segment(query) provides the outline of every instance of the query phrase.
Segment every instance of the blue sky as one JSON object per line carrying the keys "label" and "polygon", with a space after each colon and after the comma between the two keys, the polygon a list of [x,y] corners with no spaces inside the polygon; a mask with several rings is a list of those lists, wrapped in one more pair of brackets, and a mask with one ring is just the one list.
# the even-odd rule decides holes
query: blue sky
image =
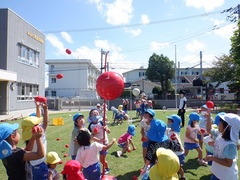
{"label": "blue sky", "polygon": [[[46,59],[71,59],[75,58],[84,59],[84,58],[91,59],[96,66],[100,67],[100,50],[109,51],[108,58],[111,67],[114,71],[123,72],[142,66],[147,67],[149,58],[153,53],[162,54],[168,57],[175,62],[175,56],[180,63],[180,67],[190,67],[199,64],[200,58],[200,51],[203,51],[203,67],[211,67],[214,57],[229,53],[230,45],[230,38],[238,25],[227,20],[228,13],[220,13],[224,10],[238,5],[239,1],[233,0],[127,0],[43,0],[39,1],[33,0],[23,0],[19,1],[7,0],[0,0],[0,8],[9,8],[46,35]],[[67,48],[71,49],[72,53],[71,55],[66,54],[65,49]]]}

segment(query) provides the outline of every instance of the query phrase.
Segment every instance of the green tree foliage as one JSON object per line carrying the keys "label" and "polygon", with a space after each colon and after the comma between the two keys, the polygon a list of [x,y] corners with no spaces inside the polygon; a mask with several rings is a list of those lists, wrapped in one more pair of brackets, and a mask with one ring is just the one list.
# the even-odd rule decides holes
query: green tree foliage
{"label": "green tree foliage", "polygon": [[171,88],[171,84],[170,79],[174,77],[175,71],[174,66],[175,66],[174,62],[170,60],[166,55],[165,57],[162,53],[160,56],[154,53],[153,54],[149,59],[148,63],[148,67],[146,73],[147,79],[148,79],[152,81],[156,81],[160,82],[164,98],[167,98],[167,94],[168,92]]}
{"label": "green tree foliage", "polygon": [[204,73],[204,76],[210,77],[210,81],[213,82],[218,82],[219,84],[223,82],[230,81],[234,80],[235,74],[235,68],[233,60],[231,56],[225,55],[220,56],[222,57],[216,57],[216,60],[212,62],[213,66],[213,67]]}
{"label": "green tree foliage", "polygon": [[240,21],[239,19],[237,28],[234,32],[234,34],[231,38],[231,45],[230,54],[233,59],[234,64],[236,67],[236,72],[235,72],[237,77],[239,77],[240,75]]}

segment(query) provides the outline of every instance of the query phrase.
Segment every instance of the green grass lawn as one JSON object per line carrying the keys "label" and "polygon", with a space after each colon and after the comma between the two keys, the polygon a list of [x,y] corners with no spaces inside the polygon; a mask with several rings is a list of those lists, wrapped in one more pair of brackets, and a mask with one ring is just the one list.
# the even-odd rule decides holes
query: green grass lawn
{"label": "green grass lawn", "polygon": [[[111,169],[110,175],[114,176],[119,180],[131,180],[134,175],[139,176],[140,172],[139,170],[143,167],[142,149],[141,144],[141,139],[139,123],[139,119],[135,119],[135,112],[130,110],[129,115],[136,121],[132,123],[136,125],[136,132],[133,141],[137,149],[128,153],[124,157],[118,158],[116,155],[116,151],[121,149],[115,144],[110,148],[106,157],[107,160]],[[47,135],[48,151],[56,151],[59,155],[62,160],[63,160],[63,164],[59,164],[57,167],[58,172],[62,171],[64,163],[71,158],[69,157],[64,157],[64,153],[68,153],[68,148],[65,147],[65,144],[70,144],[70,139],[73,128],[73,124],[72,117],[76,112],[70,111],[66,113],[51,114],[49,115],[50,123],[47,130]],[[184,166],[185,176],[189,179],[197,179],[206,180],[210,179],[211,173],[210,166],[207,167],[199,166],[197,160],[197,152],[193,150],[189,152],[188,156],[186,158],[186,162]],[[123,133],[127,131],[128,122],[124,121],[123,125],[117,126],[109,126],[111,132],[108,136],[110,141],[113,138],[119,138]],[[176,113],[178,112],[169,110],[165,111],[161,110],[156,110],[156,118],[162,120],[166,122],[166,116]],[[51,122],[54,117],[62,117],[64,120],[64,125],[60,126],[53,126]],[[0,179],[7,180],[5,169],[2,164],[0,167]],[[108,118],[112,123],[112,113],[110,110],[108,113]],[[184,127],[181,131],[181,139],[183,140],[185,129]],[[85,120],[87,121],[88,111],[82,112],[85,116]],[[8,123],[21,123],[21,119],[16,121],[11,121]],[[187,124],[188,118],[189,110],[186,114],[186,120],[185,124]],[[21,141],[19,145],[20,147],[24,147],[24,143]],[[55,140],[60,137],[60,142]],[[239,159],[238,161],[238,167],[240,164]],[[203,156],[205,156],[205,152],[204,150]],[[86,123],[86,128],[88,125]],[[215,117],[215,114],[212,115]]]}

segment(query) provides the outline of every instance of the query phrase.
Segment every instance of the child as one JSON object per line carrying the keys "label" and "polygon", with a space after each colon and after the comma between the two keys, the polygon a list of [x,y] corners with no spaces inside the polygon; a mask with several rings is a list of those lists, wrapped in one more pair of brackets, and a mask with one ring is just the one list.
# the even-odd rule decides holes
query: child
{"label": "child", "polygon": [[77,161],[81,163],[84,169],[83,168],[83,172],[85,179],[90,180],[100,180],[101,173],[100,172],[99,153],[99,151],[107,150],[113,145],[116,140],[114,138],[112,142],[106,145],[98,143],[99,142],[91,142],[91,138],[90,134],[86,131],[82,130],[80,130],[78,135],[77,138],[77,142],[79,143],[80,147],[78,150],[76,158]]}
{"label": "child", "polygon": [[[181,128],[180,127],[181,123],[181,119],[178,115],[174,114],[170,115],[172,116],[167,116],[168,121],[167,123],[167,127],[168,127],[166,131],[167,131],[168,138],[174,141],[176,141],[176,137],[174,136],[178,136],[178,139],[180,139],[180,132]],[[183,165],[185,161],[185,157],[181,141],[179,141],[180,146],[181,144],[182,150],[174,152],[178,156],[180,164],[180,168],[178,172],[180,176],[179,180],[180,179],[181,180],[185,179],[183,167]]]}
{"label": "child", "polygon": [[161,120],[156,119],[154,118],[155,114],[154,110],[150,109],[147,109],[145,112],[144,116],[150,124],[150,128],[147,133],[147,136],[149,140],[147,151],[145,159],[145,166],[141,173],[141,175],[144,175],[146,172],[148,167],[155,164],[157,158],[156,154],[156,150],[160,147],[162,147],[173,150],[174,151],[180,151],[182,148],[180,144],[179,145],[180,139],[176,136],[178,142],[177,143],[174,141],[169,140],[167,136],[165,135],[166,127],[165,123]]}
{"label": "child", "polygon": [[178,158],[176,154],[171,150],[163,148],[158,148],[156,152],[156,155],[158,160],[156,164],[152,167],[150,168],[149,172],[149,176],[151,180],[176,180],[178,179],[178,175],[177,173],[180,167],[179,159]]}
{"label": "child", "polygon": [[148,144],[149,142],[147,137],[147,133],[150,128],[150,123],[146,120],[148,119],[143,118],[140,123],[139,125],[141,129],[140,133],[141,133],[142,149],[142,153],[144,162],[144,166],[146,162],[145,163],[145,158],[147,150]]}
{"label": "child", "polygon": [[117,151],[117,156],[120,157],[125,153],[128,151],[129,152],[131,151],[130,144],[132,145],[133,150],[136,150],[136,148],[133,143],[132,139],[132,136],[136,135],[135,134],[135,126],[133,125],[129,125],[128,127],[128,131],[126,133],[122,134],[118,140],[118,145],[121,149],[122,147],[122,151]]}
{"label": "child", "polygon": [[[38,126],[42,128],[43,132],[41,138],[44,145],[45,153],[46,156],[47,146],[46,134],[45,134],[48,124],[48,108],[47,104],[36,102],[35,101],[36,107],[36,116],[30,116],[24,119],[23,120],[21,124],[22,128],[22,139],[26,142],[26,146],[29,142],[30,144],[33,142],[30,142],[31,135],[31,131],[34,126]],[[32,161],[30,161],[31,168],[32,172],[33,180],[37,179],[41,179],[43,180],[48,178],[48,168],[45,162],[45,157],[43,157],[43,158]],[[36,152],[37,148],[36,144],[34,141],[31,150],[34,152]],[[42,106],[43,110],[43,123],[42,120],[40,110],[40,106]]]}
{"label": "child", "polygon": [[151,100],[148,100],[147,103],[147,108],[149,109],[153,109],[153,105]]}
{"label": "child", "polygon": [[128,106],[129,102],[128,99],[123,99],[123,110],[125,113],[126,115],[128,112]]}
{"label": "child", "polygon": [[48,152],[46,158],[46,160],[48,168],[48,180],[59,180],[60,178],[60,176],[56,169],[57,165],[61,160],[58,155],[57,153],[52,151],[53,152]]}
{"label": "child", "polygon": [[201,147],[200,147],[198,142],[197,135],[198,133],[202,135],[203,134],[200,130],[199,125],[196,123],[202,118],[195,112],[191,112],[189,116],[189,120],[184,139],[184,142],[185,156],[187,156],[190,149],[191,150],[196,149],[198,153],[199,166],[200,165],[207,166],[207,162],[204,161],[202,157],[202,151]]}
{"label": "child", "polygon": [[37,130],[33,132],[32,137],[35,141],[37,146],[37,148],[36,152],[28,151],[31,148],[27,147],[33,145],[29,142],[28,146],[24,149],[17,147],[18,144],[20,139],[20,135],[18,131],[19,126],[20,125],[16,123],[14,124],[3,123],[1,124],[0,125],[0,159],[2,159],[3,164],[6,170],[7,176],[8,174],[8,179],[17,180],[22,180],[27,178],[26,176],[25,165],[26,161],[34,160],[39,159],[44,157],[44,147],[41,138],[43,132],[42,128],[38,128]]}
{"label": "child", "polygon": [[84,115],[80,113],[76,113],[73,117],[74,127],[74,129],[73,129],[71,138],[69,152],[69,156],[71,156],[72,160],[75,160],[78,148],[79,148],[79,146],[76,140],[76,138],[80,129],[85,130],[89,132],[90,133],[88,129],[84,127],[85,122],[84,117]]}
{"label": "child", "polygon": [[142,116],[141,115],[141,109],[140,104],[141,104],[139,100],[137,98],[135,102],[134,102],[136,109],[136,117]]}
{"label": "child", "polygon": [[67,161],[62,172],[60,173],[63,174],[63,179],[66,180],[85,180],[84,176],[81,171],[82,167],[82,166],[78,161],[74,160],[71,160]]}
{"label": "child", "polygon": [[[208,134],[206,128],[206,121],[207,121],[206,117],[208,108],[207,105],[202,105],[201,108],[201,117],[200,115],[201,119],[199,121],[199,126],[202,132],[204,132],[203,135],[203,136],[199,134],[197,134],[197,137],[199,141],[199,146],[200,144],[201,149],[203,149],[203,137],[207,136]],[[211,120],[213,121],[213,119],[211,116]]]}
{"label": "child", "polygon": [[[213,145],[214,147],[213,155],[208,155],[207,157],[207,161],[212,161],[211,171],[213,172],[211,179],[215,180],[222,179],[226,179],[237,180],[238,178],[238,167],[236,161],[237,163],[237,147],[239,135],[240,125],[240,118],[237,114],[228,113],[224,115],[219,115],[220,117],[220,121],[218,127],[218,129],[220,133],[214,142],[210,143],[209,141],[209,145]],[[209,124],[210,126],[210,118],[208,118],[208,129],[210,129]]]}
{"label": "child", "polygon": [[[106,126],[104,126],[102,119],[102,117],[98,115],[99,116],[93,116],[92,118],[92,122],[89,124],[88,129],[91,133],[92,134],[92,138],[94,138],[94,142],[95,141],[104,145],[108,144],[108,138],[107,133],[110,133],[110,129]],[[106,174],[108,174],[110,170],[109,165],[108,167],[108,162],[106,160],[105,156],[107,155],[107,151],[104,150],[100,152],[100,161],[103,165],[104,163],[105,173]],[[93,114],[95,110],[96,111],[95,109],[93,112]]]}
{"label": "child", "polygon": [[96,108],[92,109],[91,109],[89,113],[88,119],[88,123],[90,123],[94,121],[92,120],[97,118],[95,117],[99,117],[99,116],[101,117],[98,119],[102,121],[103,119],[100,115],[99,112]]}

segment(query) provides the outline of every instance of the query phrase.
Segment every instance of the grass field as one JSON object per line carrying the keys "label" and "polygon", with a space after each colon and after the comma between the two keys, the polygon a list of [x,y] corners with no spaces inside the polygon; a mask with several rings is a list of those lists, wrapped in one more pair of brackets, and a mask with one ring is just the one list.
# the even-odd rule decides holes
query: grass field
{"label": "grass field", "polygon": [[[135,112],[130,110],[129,115],[135,120],[133,123],[136,127],[136,132],[133,141],[137,149],[128,153],[124,157],[118,158],[116,155],[116,151],[121,149],[117,145],[113,145],[109,150],[106,158],[109,164],[110,169],[111,167],[110,175],[115,176],[119,180],[131,180],[134,175],[139,176],[140,172],[139,170],[143,167],[142,149],[141,144],[141,139],[139,123],[139,119],[135,119]],[[69,111],[64,113],[52,114],[49,115],[50,122],[47,131],[47,135],[48,151],[56,151],[59,155],[62,160],[63,160],[63,164],[58,165],[57,168],[58,172],[61,172],[63,168],[63,165],[71,157],[64,157],[64,153],[68,153],[68,148],[65,147],[65,144],[70,144],[70,139],[73,128],[73,124],[72,117],[76,112]],[[187,179],[197,179],[206,180],[210,179],[211,173],[210,166],[207,167],[199,166],[197,160],[197,152],[193,150],[189,152],[188,156],[186,158],[186,162],[184,166],[185,175]],[[109,125],[111,132],[108,136],[110,141],[113,138],[117,138],[127,130],[128,123],[126,120],[122,125],[118,126],[113,126]],[[156,110],[156,118],[162,120],[166,122],[166,116],[176,113],[178,111],[169,110],[165,111],[161,110]],[[60,126],[53,126],[51,122],[54,117],[62,117],[64,120],[64,125]],[[5,169],[2,164],[0,167],[0,180],[7,180]],[[112,122],[112,113],[110,110],[108,113],[108,119]],[[181,131],[181,139],[183,140],[185,129],[184,127]],[[82,112],[85,116],[85,120],[87,121],[88,111]],[[185,124],[187,124],[188,118],[190,111],[187,111],[186,116],[186,120]],[[21,120],[11,121],[8,123],[14,123],[16,122],[20,124]],[[24,147],[24,143],[21,141],[18,147]],[[55,140],[60,137],[60,142]],[[238,167],[240,164],[239,159],[238,161]],[[205,156],[205,152],[204,150],[203,156]],[[88,125],[86,123],[86,128]],[[215,117],[215,114],[212,115]]]}

